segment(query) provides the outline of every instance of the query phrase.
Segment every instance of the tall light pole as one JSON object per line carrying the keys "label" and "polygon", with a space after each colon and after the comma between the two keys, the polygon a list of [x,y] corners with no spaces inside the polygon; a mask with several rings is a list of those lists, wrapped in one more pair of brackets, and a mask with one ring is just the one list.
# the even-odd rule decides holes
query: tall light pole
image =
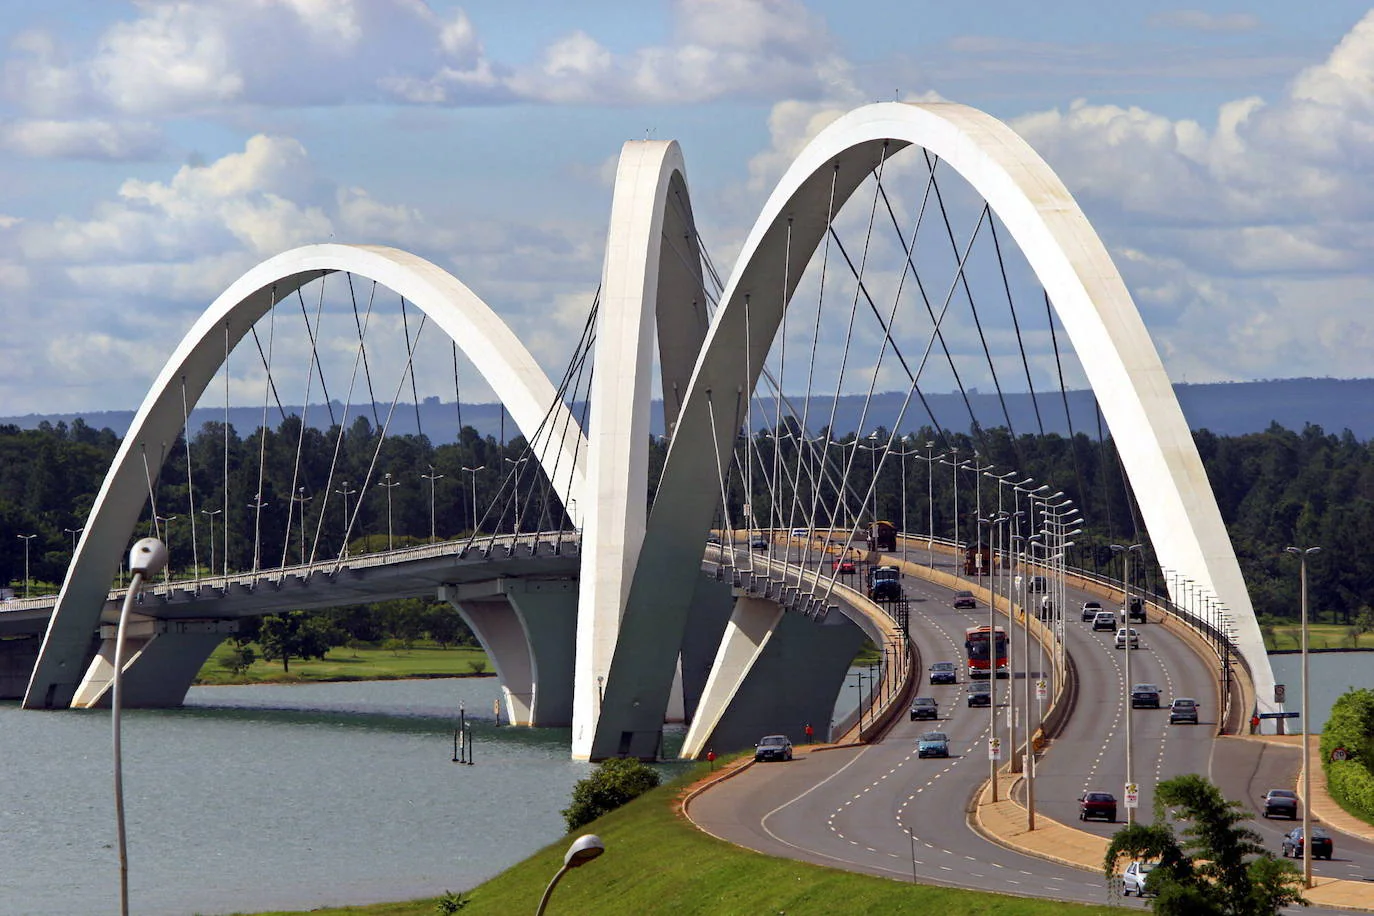
{"label": "tall light pole", "polygon": [[435,513],[435,486],[438,479],[442,479],[445,475],[436,473],[433,465],[428,465],[430,473],[419,475],[424,479],[428,480],[430,484],[430,509],[431,521],[430,542],[432,543],[436,540]]}
{"label": "tall light pole", "polygon": [[[208,517],[208,521],[210,537],[210,575],[214,576],[216,572],[214,526],[214,517],[223,513],[223,509],[209,510],[201,509],[201,514]],[[227,569],[224,574],[227,575]]]}
{"label": "tall light pole", "polygon": [[297,494],[293,495],[292,500],[300,503],[299,514],[300,562],[303,566],[306,562],[305,510],[307,502],[313,500],[313,496],[306,497],[304,486],[299,486]]}
{"label": "tall light pole", "polygon": [[604,853],[604,845],[601,839],[595,835],[589,834],[580,837],[573,842],[565,854],[563,865],[555,875],[547,887],[538,906],[535,916],[543,916],[545,909],[554,889],[567,871],[579,867]]}
{"label": "tall light pole", "polygon": [[170,552],[171,542],[170,531],[171,523],[179,517],[175,515],[164,517],[154,515],[154,521],[165,526],[163,529],[163,535],[165,538],[166,559],[163,565],[164,579],[164,584],[170,584]]}
{"label": "tall light pole", "polygon": [[357,493],[357,489],[351,488],[349,480],[341,480],[341,488],[333,491],[343,496],[343,531],[342,535],[343,541],[342,554],[345,558],[349,555],[348,540],[350,523],[349,508],[349,497]]}
{"label": "tall light pole", "polygon": [[1308,604],[1307,575],[1307,557],[1321,551],[1321,547],[1310,547],[1302,548],[1290,546],[1284,550],[1298,556],[1300,561],[1300,583],[1302,655],[1301,704],[1303,775],[1303,866],[1304,886],[1312,888],[1312,874],[1311,867],[1312,845],[1310,815],[1311,793],[1309,743],[1310,734],[1309,715]]}
{"label": "tall light pole", "polygon": [[478,522],[476,492],[476,476],[477,472],[485,470],[487,466],[483,465],[474,467],[462,467],[460,471],[471,475],[471,495],[472,529],[474,536],[477,531]]}
{"label": "tall light pole", "polygon": [[271,504],[264,501],[260,492],[255,495],[254,501],[246,505],[255,511],[255,527],[252,571],[255,576],[260,568],[260,556],[261,552],[260,531],[261,511]]}
{"label": "tall light pole", "polygon": [[17,535],[16,536],[24,541],[24,558],[25,556],[24,575],[25,584],[24,586],[25,598],[30,597],[31,586],[30,569],[30,544],[31,540],[37,537],[37,534]]}
{"label": "tall light pole", "polygon": [[[1015,523],[1017,532],[1012,539],[1013,552],[1018,556],[1016,565],[1020,572],[1020,603],[1022,611],[1023,633],[1022,645],[1023,665],[1023,725],[1026,743],[1026,752],[1022,769],[1027,788],[1026,806],[1028,830],[1035,830],[1035,797],[1034,793],[1035,753],[1031,724],[1031,680],[1029,638],[1029,609],[1027,605],[1027,590],[1029,568],[1026,563],[1026,552],[1029,548],[1028,539],[1020,536],[1022,512],[1018,511],[1011,516]],[[1021,542],[1019,550],[1016,545]]]}
{"label": "tall light pole", "polygon": [[145,580],[155,575],[168,560],[167,548],[157,538],[144,538],[136,543],[130,552],[129,561],[132,578],[121,609],[116,636],[115,654],[111,685],[111,712],[113,777],[119,869],[120,910],[121,916],[128,916],[128,869],[122,773],[121,713],[122,709],[122,673],[124,665],[124,650],[128,618],[133,604]]}
{"label": "tall light pole", "polygon": [[512,459],[507,457],[502,460],[512,465],[511,471],[513,484],[514,518],[513,532],[518,535],[520,529],[521,515],[519,483],[519,478],[522,466],[527,460],[526,456],[518,459]]}
{"label": "tall light pole", "polygon": [[927,503],[928,509],[928,559],[930,567],[934,568],[933,543],[933,520],[934,516],[933,505],[933,464],[944,456],[933,456],[934,441],[925,442],[926,455],[922,457],[918,455],[917,457],[926,462],[928,471]]}
{"label": "tall light pole", "polygon": [[[998,657],[995,620],[995,614],[997,597],[995,585],[997,580],[993,579],[989,603],[987,648],[988,652],[988,671],[991,699],[989,706],[990,725],[989,730],[990,745],[997,740],[997,729],[996,725]],[[992,801],[998,801],[998,760],[990,751],[989,755]],[[1004,515],[994,519],[979,518],[979,540],[981,545],[984,529],[995,529],[1008,521]],[[1008,703],[1009,714],[1012,709],[1012,704]],[[1009,697],[1011,692],[1011,683],[1008,687]]]}
{"label": "tall light pole", "polygon": [[84,525],[83,527],[73,528],[64,528],[64,533],[69,533],[71,536],[71,541],[72,545],[71,549],[74,556],[77,546],[77,537],[84,529]]}
{"label": "tall light pole", "polygon": [[[1131,692],[1133,688],[1131,669],[1131,661],[1133,654],[1129,608],[1130,604],[1130,553],[1144,551],[1141,544],[1123,545],[1113,544],[1109,546],[1113,553],[1121,553],[1123,560],[1123,620],[1125,628],[1125,679],[1126,701],[1125,734],[1125,755],[1127,795],[1131,794],[1131,790],[1134,786],[1132,743],[1132,711]],[[1126,809],[1128,826],[1135,822],[1135,808],[1128,804]]]}
{"label": "tall light pole", "polygon": [[379,482],[378,486],[386,488],[387,500],[387,521],[388,543],[388,553],[394,549],[392,503],[392,491],[395,487],[400,485],[399,481],[393,481],[393,474],[387,471],[384,475],[384,480]]}

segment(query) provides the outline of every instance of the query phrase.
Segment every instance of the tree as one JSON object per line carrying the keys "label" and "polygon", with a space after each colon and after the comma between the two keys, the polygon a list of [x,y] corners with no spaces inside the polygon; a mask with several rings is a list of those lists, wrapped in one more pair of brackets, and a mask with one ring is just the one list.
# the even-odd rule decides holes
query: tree
{"label": "tree", "polygon": [[253,665],[257,657],[252,647],[245,643],[235,643],[232,649],[220,659],[220,665],[231,672],[236,677],[240,676]]}
{"label": "tree", "polygon": [[[1259,835],[1242,824],[1249,818],[1239,803],[1225,800],[1216,786],[1197,774],[1187,774],[1159,783],[1156,788],[1154,824],[1134,824],[1115,833],[1104,858],[1104,873],[1109,879],[1117,875],[1122,859],[1152,860],[1157,863],[1146,884],[1153,895],[1152,911],[1165,916],[1258,916],[1272,914],[1293,903],[1308,904],[1300,892],[1301,875],[1293,865],[1262,849]],[[1173,822],[1185,823],[1181,838],[1175,835]]]}
{"label": "tree", "polygon": [[325,617],[298,611],[264,617],[261,622],[257,637],[264,659],[269,661],[282,660],[284,671],[289,672],[289,662],[291,658],[312,659],[322,659],[331,647],[338,644],[338,632]]}
{"label": "tree", "polygon": [[572,804],[562,812],[570,832],[627,803],[660,783],[659,773],[637,759],[613,758],[600,763],[588,777],[578,781],[574,787]]}

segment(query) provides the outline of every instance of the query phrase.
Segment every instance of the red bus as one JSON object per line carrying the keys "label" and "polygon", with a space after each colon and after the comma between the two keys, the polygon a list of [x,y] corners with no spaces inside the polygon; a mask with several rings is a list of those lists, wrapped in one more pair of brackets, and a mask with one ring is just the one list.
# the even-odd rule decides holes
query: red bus
{"label": "red bus", "polygon": [[[965,645],[967,656],[968,676],[972,679],[989,679],[989,626],[967,628]],[[996,678],[1006,678],[1010,676],[1007,637],[1003,628],[999,626],[990,629],[995,647],[996,669]]]}

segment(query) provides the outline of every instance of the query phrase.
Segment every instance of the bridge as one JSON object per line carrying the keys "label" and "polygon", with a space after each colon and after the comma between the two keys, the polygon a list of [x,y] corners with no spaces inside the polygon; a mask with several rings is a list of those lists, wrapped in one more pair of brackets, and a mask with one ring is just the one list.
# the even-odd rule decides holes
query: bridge
{"label": "bridge", "polygon": [[[142,646],[129,663],[130,702],[174,704],[209,651],[246,615],[430,593],[455,604],[494,659],[512,722],[571,725],[573,757],[659,756],[665,719],[690,718],[685,754],[739,743],[766,721],[823,722],[863,635],[885,648],[898,620],[913,627],[910,609],[876,603],[845,583],[837,561],[851,556],[872,564],[906,559],[863,538],[866,520],[898,517],[901,553],[942,542],[958,552],[987,548],[998,568],[1067,581],[1078,481],[1036,481],[1010,427],[999,437],[975,416],[957,424],[935,418],[922,392],[936,385],[1038,386],[1052,404],[1069,372],[1090,384],[1125,474],[1116,483],[1140,523],[1121,540],[1147,547],[1170,613],[1244,666],[1256,706],[1268,711],[1274,682],[1244,582],[1188,429],[1152,342],[1109,255],[1061,181],[1016,134],[983,112],[947,103],[883,103],[856,109],[824,130],[800,153],[766,202],[729,275],[722,279],[696,229],[683,155],[676,142],[627,142],[617,171],[601,282],[564,376],[555,384],[486,302],[446,270],[402,250],[327,243],[285,252],[251,269],[210,305],[163,367],[132,424],[92,507],[56,601],[0,607],[0,635],[44,632],[39,647],[11,640],[9,668],[26,672],[25,708],[99,705],[110,677],[107,625],[122,551],[140,525],[168,538],[171,512],[190,520],[177,553],[191,552],[194,575],[155,587],[143,605]],[[437,467],[428,466],[431,541],[440,515],[467,536],[418,548],[350,553],[355,537],[392,497],[386,432],[404,397],[446,378],[458,403],[460,362],[496,394],[524,442],[499,468],[447,468],[451,480],[470,473],[471,499],[459,486],[436,508]],[[268,467],[266,418],[281,414],[286,390],[300,396],[293,461]],[[1069,684],[1065,592],[1037,640],[1048,645],[1057,691]],[[191,415],[225,407],[221,458],[192,458]],[[226,422],[233,387],[263,405],[264,428],[245,447]],[[891,654],[876,707],[889,708],[916,666],[910,642]],[[231,571],[228,514],[252,521],[252,544],[237,544]],[[991,577],[1009,621],[1027,599]],[[662,397],[663,454],[650,437],[653,396]],[[851,434],[837,429],[844,397],[861,405]],[[200,514],[209,516],[211,568],[202,576]],[[328,436],[311,435],[306,413],[328,409]],[[422,330],[439,329],[443,345],[422,360]],[[214,561],[215,512],[223,512],[222,566]],[[477,473],[488,474],[496,494],[478,506]],[[356,436],[348,422],[370,411],[374,424]],[[1065,369],[1069,353],[1092,354]]]}

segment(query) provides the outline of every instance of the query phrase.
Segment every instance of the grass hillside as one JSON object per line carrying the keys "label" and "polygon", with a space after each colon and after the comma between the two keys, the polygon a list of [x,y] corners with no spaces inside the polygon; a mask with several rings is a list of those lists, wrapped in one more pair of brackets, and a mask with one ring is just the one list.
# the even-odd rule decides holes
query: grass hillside
{"label": "grass hillside", "polygon": [[[913,884],[862,875],[770,857],[743,850],[699,832],[678,813],[676,802],[692,776],[655,790],[584,828],[602,837],[607,851],[598,859],[565,875],[548,906],[548,914],[596,913],[600,916],[639,916],[656,913],[709,916],[740,914],[786,914],[790,916],[831,916],[837,914],[930,912],[948,916],[1075,916],[1116,912],[1107,907],[1071,904]],[[466,902],[457,912],[464,916],[504,916],[535,911],[546,884],[560,866],[571,836],[556,843],[463,895]],[[310,911],[318,916],[432,916],[440,911],[436,898],[392,904]]]}

